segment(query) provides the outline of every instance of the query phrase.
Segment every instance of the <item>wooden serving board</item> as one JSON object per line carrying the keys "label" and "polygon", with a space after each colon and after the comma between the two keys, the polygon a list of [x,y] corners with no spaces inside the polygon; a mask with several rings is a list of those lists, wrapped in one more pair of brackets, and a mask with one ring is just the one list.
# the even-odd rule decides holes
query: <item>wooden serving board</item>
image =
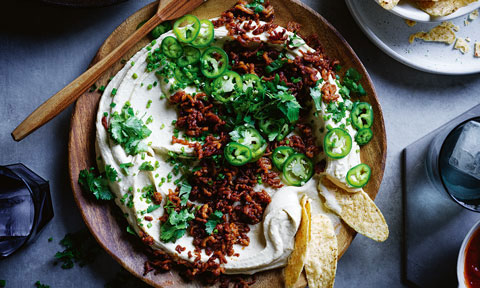
{"label": "wooden serving board", "polygon": [[[95,200],[83,193],[78,183],[78,175],[81,170],[95,165],[95,153],[94,149],[95,135],[95,122],[98,104],[101,94],[97,92],[87,92],[77,100],[71,119],[71,128],[69,140],[69,169],[73,194],[86,224],[100,245],[117,261],[126,269],[150,285],[157,287],[176,287],[180,286],[201,287],[201,283],[193,282],[186,282],[174,271],[157,275],[153,273],[143,276],[144,263],[146,259],[139,241],[125,231],[126,222],[121,216],[117,207],[112,203],[104,203]],[[319,36],[326,52],[332,58],[339,59],[343,67],[353,67],[362,73],[363,77],[362,84],[368,95],[364,100],[372,104],[375,116],[373,130],[375,135],[372,141],[361,150],[362,161],[372,166],[372,177],[365,190],[373,200],[376,196],[382,180],[386,157],[386,138],[382,112],[372,83],[364,67],[352,49],[340,34],[321,16],[313,10],[296,0],[270,0],[275,9],[275,23],[285,27],[288,21],[296,21],[302,25],[301,33],[305,36],[315,33]],[[125,38],[133,32],[139,23],[150,18],[156,11],[157,3],[152,3],[138,11],[127,19],[107,38],[92,61],[93,64],[106,55],[122,42]],[[235,0],[210,0],[191,13],[202,19],[217,17],[224,11],[233,6]],[[281,269],[256,274],[255,287],[283,287]],[[339,251],[341,256],[346,250],[357,233],[343,223],[338,235]],[[106,85],[110,77],[114,75],[122,68],[123,64],[119,61],[100,78],[96,86]],[[151,40],[144,39],[128,52],[123,58],[127,60],[137,51]],[[307,284],[303,276],[296,285],[302,287]]]}

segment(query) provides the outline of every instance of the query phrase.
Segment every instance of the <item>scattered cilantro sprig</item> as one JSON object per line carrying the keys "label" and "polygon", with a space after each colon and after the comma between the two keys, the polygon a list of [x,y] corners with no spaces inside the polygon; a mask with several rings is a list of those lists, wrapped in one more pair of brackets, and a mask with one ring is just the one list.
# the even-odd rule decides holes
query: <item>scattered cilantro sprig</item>
{"label": "scattered cilantro sprig", "polygon": [[86,228],[73,234],[69,233],[59,242],[65,249],[56,253],[54,257],[62,263],[61,268],[65,269],[69,269],[73,268],[75,263],[77,263],[82,267],[88,264],[93,262],[101,250],[100,248]]}
{"label": "scattered cilantro sprig", "polygon": [[339,92],[342,96],[348,99],[353,95],[350,94],[353,94],[361,96],[365,96],[366,92],[360,82],[361,78],[362,80],[362,75],[356,70],[353,68],[351,68],[346,71],[344,78],[343,76],[342,86]]}
{"label": "scattered cilantro sprig", "polygon": [[128,155],[135,155],[141,152],[147,152],[147,145],[142,140],[148,137],[152,132],[143,122],[143,121],[135,116],[133,109],[128,101],[122,109],[121,113],[115,112],[112,114],[108,130],[112,139],[123,147]]}
{"label": "scattered cilantro sprig", "polygon": [[223,222],[222,216],[223,218],[223,213],[220,211],[216,210],[216,211],[209,215],[209,219],[206,223],[205,225],[206,229],[205,229],[208,234],[210,235],[215,232],[215,229],[218,223],[219,224]]}
{"label": "scattered cilantro sprig", "polygon": [[188,227],[188,222],[195,218],[194,213],[188,209],[183,209],[178,212],[174,209],[173,203],[167,200],[167,204],[163,207],[167,212],[169,216],[166,222],[161,225],[160,234],[160,239],[165,242],[171,242],[175,243],[177,239],[178,239],[184,236]]}
{"label": "scattered cilantro sprig", "polygon": [[[78,182],[84,190],[92,193],[97,199],[102,200],[112,200],[114,197],[108,186],[108,182],[104,175],[104,174],[96,176],[95,172],[95,168],[91,167],[89,170],[85,169],[81,171],[79,175]],[[111,173],[108,179],[113,176]],[[112,173],[112,171],[108,172]]]}
{"label": "scattered cilantro sprig", "polygon": [[[36,281],[34,284],[36,288],[50,288],[50,286],[45,284],[43,284],[39,281]],[[4,287],[5,286],[1,286],[0,284],[0,287]]]}

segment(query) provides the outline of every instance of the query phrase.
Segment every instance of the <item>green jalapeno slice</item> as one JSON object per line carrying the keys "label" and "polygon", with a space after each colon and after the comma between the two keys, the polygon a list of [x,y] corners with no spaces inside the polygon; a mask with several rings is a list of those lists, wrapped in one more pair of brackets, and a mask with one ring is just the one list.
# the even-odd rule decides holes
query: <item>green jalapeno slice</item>
{"label": "green jalapeno slice", "polygon": [[200,48],[204,48],[206,47],[213,42],[214,38],[214,28],[213,23],[209,20],[204,19],[200,21],[200,30],[198,34],[194,40],[190,43],[195,47]]}
{"label": "green jalapeno slice", "polygon": [[285,162],[283,168],[283,177],[286,181],[288,185],[295,186],[303,186],[313,176],[314,170],[314,166],[312,160],[307,157],[303,154],[296,153],[290,156]]}
{"label": "green jalapeno slice", "polygon": [[339,128],[334,128],[327,132],[324,138],[324,150],[327,156],[333,159],[339,159],[343,158],[349,154],[351,150],[352,146],[352,138],[346,130]]}
{"label": "green jalapeno slice", "polygon": [[173,26],[173,31],[177,37],[178,41],[185,43],[189,43],[193,41],[197,36],[200,30],[200,22],[198,18],[192,15],[187,14],[176,21]]}
{"label": "green jalapeno slice", "polygon": [[242,80],[241,76],[237,73],[233,71],[227,71],[219,77],[214,80],[212,84],[212,94],[215,99],[222,103],[225,103],[231,100],[237,91],[241,91],[242,87]]}
{"label": "green jalapeno slice", "polygon": [[371,129],[369,128],[364,128],[358,130],[355,136],[355,141],[361,146],[365,145],[370,142],[373,137],[373,133]]}
{"label": "green jalapeno slice", "polygon": [[228,56],[224,50],[220,48],[216,47],[208,47],[203,53],[201,57],[201,70],[205,77],[210,78],[215,78],[219,76],[225,72],[227,68],[228,64]]}
{"label": "green jalapeno slice", "polygon": [[273,163],[278,170],[282,171],[282,170],[286,161],[291,155],[295,154],[295,152],[292,147],[286,146],[279,146],[273,151],[272,155],[272,159]]}
{"label": "green jalapeno slice", "polygon": [[351,119],[353,126],[357,129],[369,128],[372,126],[373,122],[373,116],[374,118],[372,106],[368,103],[364,102],[356,102],[353,107],[352,110],[351,115]]}
{"label": "green jalapeno slice", "polygon": [[346,179],[348,184],[356,188],[361,188],[365,186],[368,182],[370,178],[371,174],[371,168],[366,164],[362,163],[350,169],[347,173]]}
{"label": "green jalapeno slice", "polygon": [[243,91],[247,93],[252,100],[259,100],[264,96],[265,90],[265,89],[260,79],[257,75],[253,74],[246,74],[242,76],[243,80]]}
{"label": "green jalapeno slice", "polygon": [[200,60],[200,53],[199,49],[196,48],[191,46],[186,46],[182,48],[184,52],[182,56],[177,59],[177,65],[180,67],[185,67],[189,65],[192,65],[196,63]]}
{"label": "green jalapeno slice", "polygon": [[225,146],[224,150],[224,154],[225,158],[231,165],[235,166],[239,166],[243,165],[247,163],[252,159],[252,155],[251,151],[247,146],[234,142],[230,142]]}
{"label": "green jalapeno slice", "polygon": [[235,128],[230,134],[232,141],[239,143],[246,146],[250,149],[252,153],[252,157],[253,161],[255,161],[262,156],[267,147],[266,142],[258,131],[254,127],[242,125]]}
{"label": "green jalapeno slice", "polygon": [[163,40],[161,44],[161,49],[162,51],[167,57],[175,59],[180,57],[183,53],[183,48],[175,37],[171,36],[166,36]]}

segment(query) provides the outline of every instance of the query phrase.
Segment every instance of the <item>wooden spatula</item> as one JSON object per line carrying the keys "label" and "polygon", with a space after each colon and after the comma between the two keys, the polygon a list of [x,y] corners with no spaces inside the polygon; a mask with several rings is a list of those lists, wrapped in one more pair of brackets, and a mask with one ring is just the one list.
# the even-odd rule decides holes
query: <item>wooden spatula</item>
{"label": "wooden spatula", "polygon": [[52,119],[72,103],[96,82],[99,77],[117,61],[131,48],[154,28],[164,21],[177,18],[193,10],[207,0],[160,0],[157,13],[148,21],[131,35],[120,45],[104,58],[98,62],[69,84],[46,101],[34,111],[12,132],[12,136],[15,141],[20,141],[34,131]]}

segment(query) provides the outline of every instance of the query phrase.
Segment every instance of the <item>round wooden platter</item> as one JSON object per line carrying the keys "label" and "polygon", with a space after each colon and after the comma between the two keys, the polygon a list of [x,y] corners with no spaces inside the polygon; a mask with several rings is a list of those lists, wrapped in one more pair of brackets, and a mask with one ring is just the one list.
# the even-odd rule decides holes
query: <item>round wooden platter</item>
{"label": "round wooden platter", "polygon": [[[69,140],[69,169],[72,187],[75,199],[86,224],[100,245],[116,260],[126,269],[149,284],[156,287],[176,287],[180,286],[195,287],[200,287],[201,283],[193,282],[185,282],[175,271],[159,274],[150,273],[143,277],[144,264],[146,257],[138,240],[125,231],[126,221],[122,218],[118,208],[112,203],[102,203],[83,193],[78,183],[78,175],[81,170],[95,165],[95,153],[94,149],[95,135],[95,122],[98,104],[101,94],[97,92],[87,92],[77,100],[71,120],[71,128]],[[300,2],[295,0],[270,0],[275,9],[275,23],[285,27],[289,20],[302,24],[301,33],[305,36],[316,33],[319,37],[327,54],[332,58],[340,60],[342,66],[348,68],[355,68],[363,74],[362,84],[368,94],[364,100],[372,104],[374,111],[375,118],[373,129],[375,136],[372,141],[361,150],[362,161],[372,166],[372,177],[365,190],[373,200],[378,192],[382,180],[386,156],[386,138],[382,112],[372,83],[364,67],[352,49],[340,34],[321,16],[313,10]],[[129,35],[133,32],[139,23],[150,18],[156,11],[156,2],[146,6],[131,16],[116,29],[106,40],[91,63],[98,61],[116,47]],[[216,17],[234,5],[235,0],[210,0],[191,13],[203,19]],[[280,269],[256,274],[255,287],[283,287]],[[342,222],[338,235],[339,251],[341,256],[346,250],[357,233]],[[120,60],[97,81],[97,86],[106,85],[109,79],[119,71],[124,64]],[[137,51],[151,40],[143,39],[122,58],[127,60]],[[306,283],[304,276],[297,282],[297,287],[304,287]]]}

